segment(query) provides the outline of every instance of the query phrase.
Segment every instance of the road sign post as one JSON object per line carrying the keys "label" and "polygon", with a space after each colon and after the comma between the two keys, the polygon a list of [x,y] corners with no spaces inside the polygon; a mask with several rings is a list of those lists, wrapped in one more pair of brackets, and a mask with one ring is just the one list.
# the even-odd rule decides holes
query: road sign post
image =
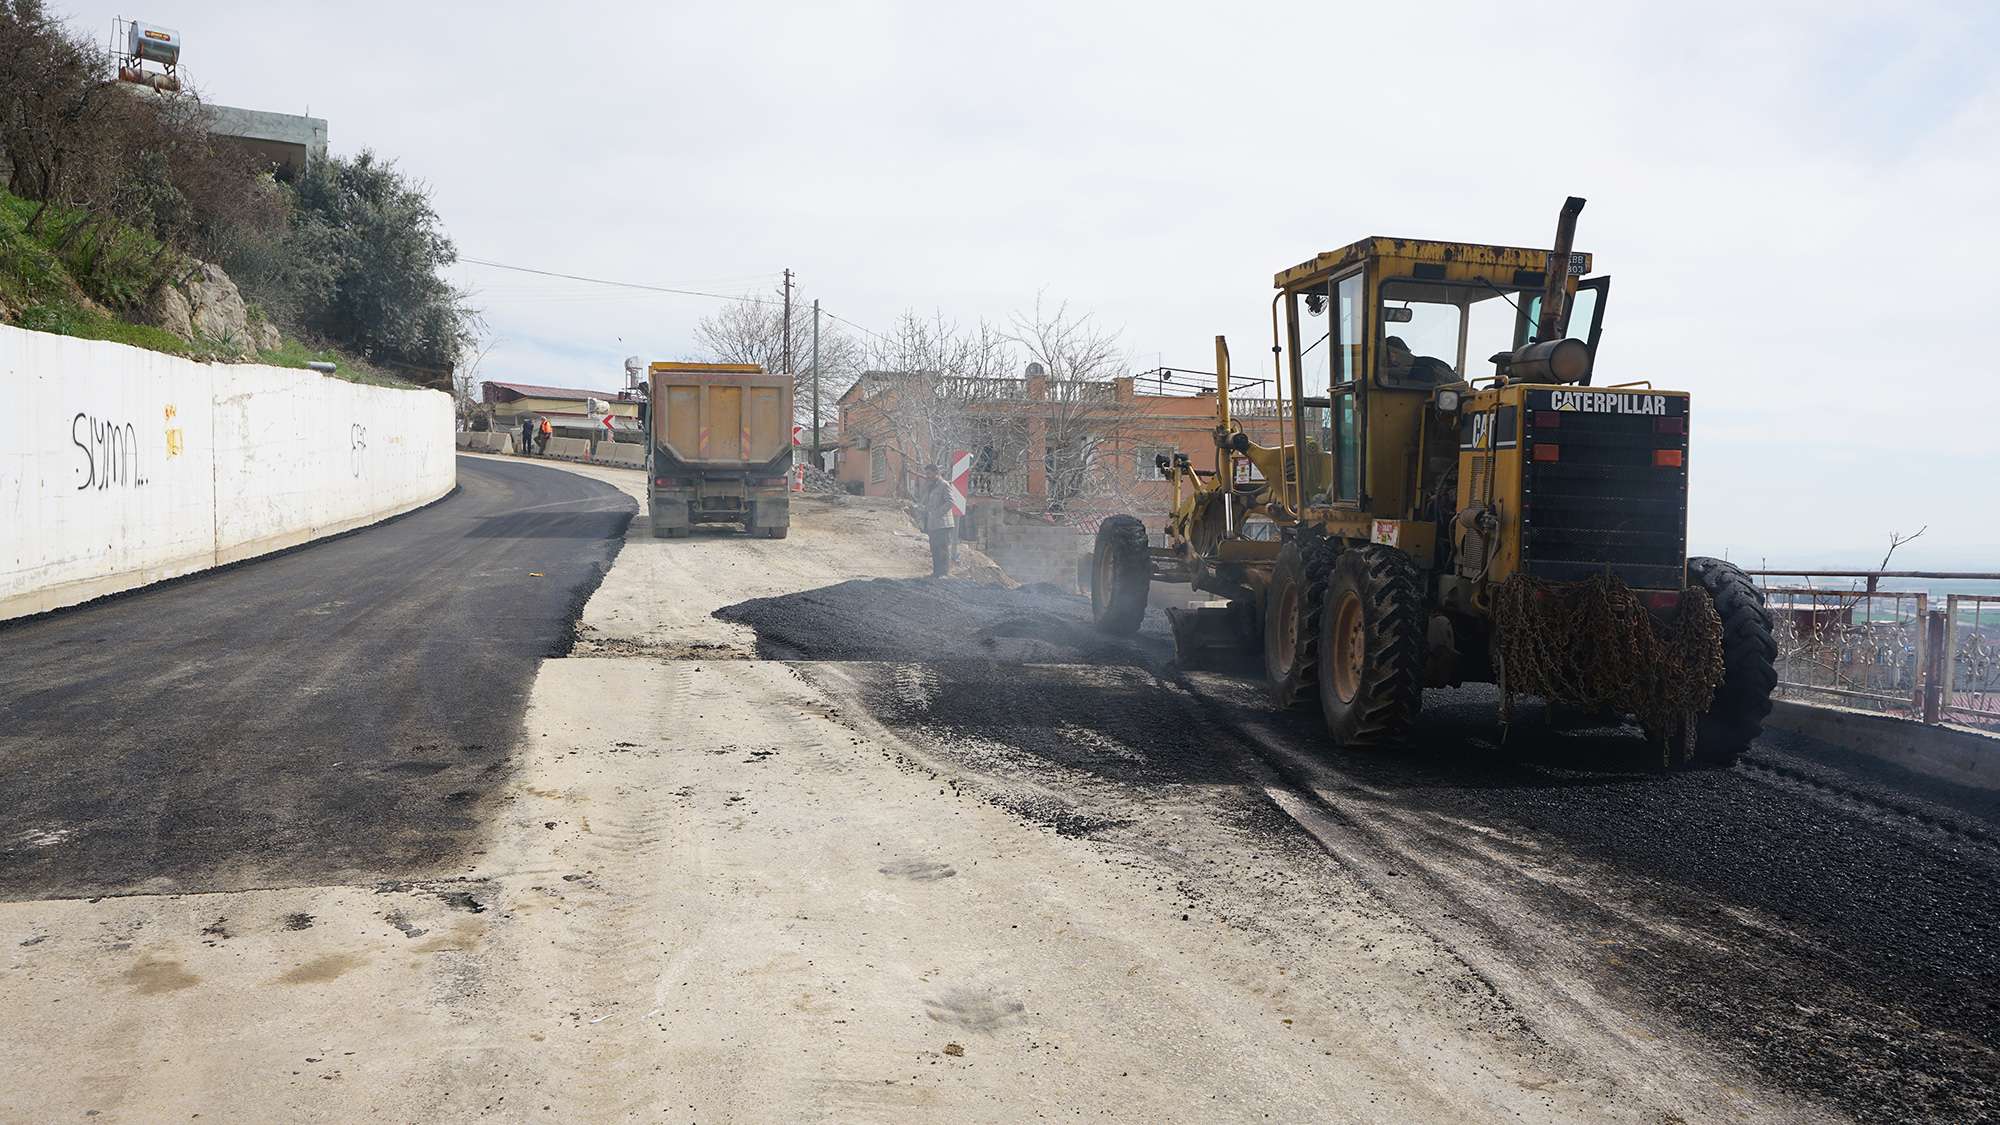
{"label": "road sign post", "polygon": [[948,471],[945,476],[950,489],[954,517],[965,516],[968,504],[969,475],[972,458],[970,453],[965,451],[951,451],[947,456]]}

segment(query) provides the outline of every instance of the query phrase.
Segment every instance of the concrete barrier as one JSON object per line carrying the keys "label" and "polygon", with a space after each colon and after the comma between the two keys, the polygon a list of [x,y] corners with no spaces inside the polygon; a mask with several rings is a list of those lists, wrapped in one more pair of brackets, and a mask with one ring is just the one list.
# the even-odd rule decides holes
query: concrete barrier
{"label": "concrete barrier", "polygon": [[475,452],[498,453],[505,454],[514,452],[514,434],[502,432],[471,432],[459,434],[461,440],[460,447]]}
{"label": "concrete barrier", "polygon": [[0,620],[45,611],[350,530],[436,500],[455,485],[452,403],[445,393],[358,385],[310,372],[250,365],[210,365],[131,347],[0,326],[0,393],[13,409],[14,439],[0,449],[0,517],[7,525],[10,549],[0,556]]}
{"label": "concrete barrier", "polygon": [[643,444],[600,441],[594,446],[593,457],[596,462],[616,466],[637,468],[644,467],[645,449]]}
{"label": "concrete barrier", "polygon": [[1816,706],[1778,699],[1764,726],[1794,732],[1902,765],[1913,771],[1968,786],[2000,790],[2000,736],[1953,725],[1933,726],[1909,719],[1841,707]]}

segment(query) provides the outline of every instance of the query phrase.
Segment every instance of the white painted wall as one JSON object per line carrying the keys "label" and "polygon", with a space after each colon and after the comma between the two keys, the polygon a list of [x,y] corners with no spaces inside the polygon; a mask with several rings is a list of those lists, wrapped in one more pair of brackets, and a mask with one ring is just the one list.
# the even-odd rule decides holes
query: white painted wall
{"label": "white painted wall", "polygon": [[454,421],[450,397],[440,392],[370,387],[303,371],[248,365],[203,364],[126,346],[0,327],[0,402],[9,405],[7,434],[0,441],[0,620],[47,610],[349,530],[428,503],[447,493],[455,483]]}

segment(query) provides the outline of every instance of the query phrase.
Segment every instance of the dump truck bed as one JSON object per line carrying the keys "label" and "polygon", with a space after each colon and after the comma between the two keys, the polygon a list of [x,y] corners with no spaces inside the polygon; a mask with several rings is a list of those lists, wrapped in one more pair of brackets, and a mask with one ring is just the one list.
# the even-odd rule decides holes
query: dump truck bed
{"label": "dump truck bed", "polygon": [[751,533],[783,538],[789,523],[789,474],[792,464],[792,382],[788,376],[767,374],[757,365],[655,363],[650,367],[651,431],[650,513],[656,535],[675,537],[696,523],[740,523]]}

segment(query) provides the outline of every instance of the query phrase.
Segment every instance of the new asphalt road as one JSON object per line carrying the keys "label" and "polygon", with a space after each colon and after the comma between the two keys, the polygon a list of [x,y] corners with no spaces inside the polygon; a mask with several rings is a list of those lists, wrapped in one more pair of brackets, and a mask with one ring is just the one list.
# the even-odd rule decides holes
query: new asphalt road
{"label": "new asphalt road", "polygon": [[542,658],[568,651],[576,611],[603,578],[636,506],[604,482],[525,462],[460,457],[458,490],[431,506],[369,529],[267,558],[0,627],[0,898],[15,900],[421,878],[462,868],[486,803],[505,776],[530,684]]}

